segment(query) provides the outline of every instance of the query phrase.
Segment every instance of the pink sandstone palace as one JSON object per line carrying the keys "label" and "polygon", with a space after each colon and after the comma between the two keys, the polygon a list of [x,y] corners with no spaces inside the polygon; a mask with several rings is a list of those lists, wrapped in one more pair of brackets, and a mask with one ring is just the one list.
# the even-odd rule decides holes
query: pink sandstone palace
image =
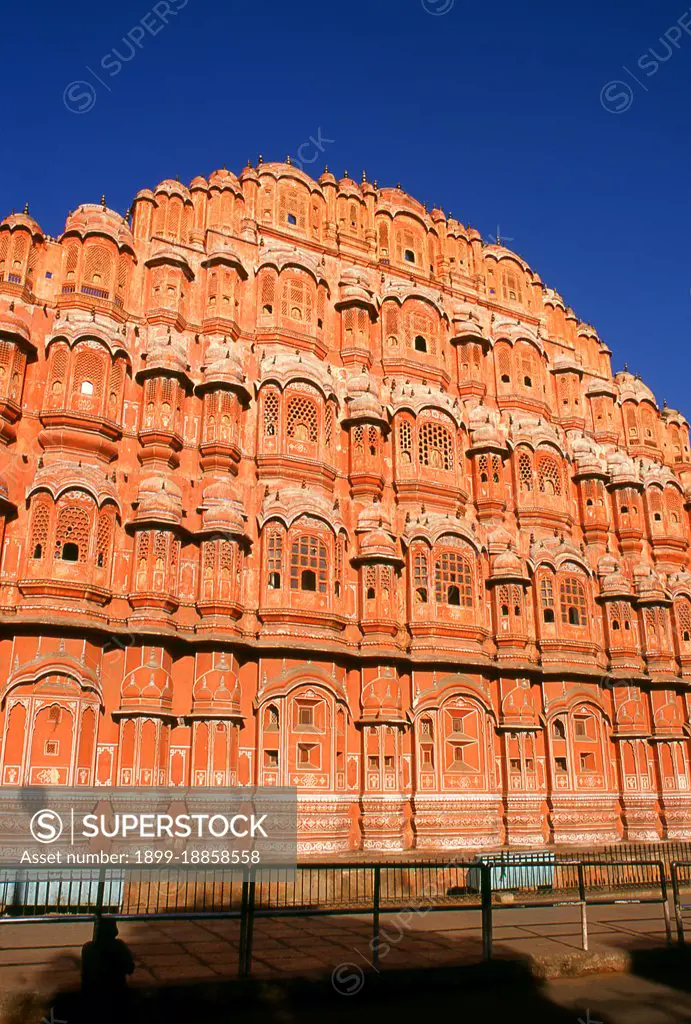
{"label": "pink sandstone palace", "polygon": [[289,164],[259,162],[236,175],[224,169],[185,185],[171,179],[138,193],[125,219],[101,201],[70,212],[60,238],[48,237],[26,210],[0,222],[0,702],[0,785],[287,786],[298,787],[300,853],[435,851],[691,838],[691,461],[687,422],[628,371],[612,374],[609,348],[519,256],[401,191],[324,173],[317,182]]}

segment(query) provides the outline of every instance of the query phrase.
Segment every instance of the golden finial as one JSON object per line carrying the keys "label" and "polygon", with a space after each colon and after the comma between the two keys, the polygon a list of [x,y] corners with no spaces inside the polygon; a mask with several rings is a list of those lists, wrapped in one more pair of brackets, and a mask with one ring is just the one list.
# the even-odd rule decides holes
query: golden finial
{"label": "golden finial", "polygon": [[104,210],[106,207],[106,201],[105,194],[102,194],[101,199],[101,205]]}
{"label": "golden finial", "polygon": [[367,180],[366,170],[363,169],[362,174],[362,181],[364,184]]}
{"label": "golden finial", "polygon": [[349,179],[349,174],[347,169],[345,169],[343,175],[344,179]]}
{"label": "golden finial", "polygon": [[29,213],[29,205],[28,201],[27,201],[24,206],[23,213],[26,215],[30,214]]}
{"label": "golden finial", "polygon": [[259,154],[258,159],[258,164],[260,167],[263,163],[263,155],[261,154]]}
{"label": "golden finial", "polygon": [[286,161],[287,165],[292,166],[292,159],[290,155],[289,154],[286,158]]}

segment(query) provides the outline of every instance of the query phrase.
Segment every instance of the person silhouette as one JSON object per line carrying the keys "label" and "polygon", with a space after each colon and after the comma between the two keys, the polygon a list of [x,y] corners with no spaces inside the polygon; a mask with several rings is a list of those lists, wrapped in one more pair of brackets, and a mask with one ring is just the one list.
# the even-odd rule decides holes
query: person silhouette
{"label": "person silhouette", "polygon": [[122,1012],[127,1008],[128,1000],[127,977],[133,973],[135,965],[129,947],[117,937],[118,929],[115,919],[99,917],[96,922],[93,939],[83,945],[81,964],[81,984],[82,994],[89,1021],[123,1020]]}

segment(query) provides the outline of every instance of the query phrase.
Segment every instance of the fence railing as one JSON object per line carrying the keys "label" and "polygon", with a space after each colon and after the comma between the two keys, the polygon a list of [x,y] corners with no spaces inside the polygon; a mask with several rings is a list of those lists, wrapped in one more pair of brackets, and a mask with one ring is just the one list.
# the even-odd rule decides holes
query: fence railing
{"label": "fence railing", "polygon": [[[483,959],[492,958],[494,914],[511,909],[573,907],[579,910],[582,948],[588,950],[588,907],[634,903],[660,905],[668,943],[672,935],[665,864],[659,860],[601,862],[595,859],[558,859],[553,854],[513,856],[511,858],[489,855],[465,862],[317,863],[300,866],[296,869],[249,867],[239,870],[209,870],[201,872],[153,867],[56,870],[34,869],[0,875],[0,923],[95,921],[104,916],[122,920],[160,920],[218,918],[239,920],[240,930],[238,969],[242,977],[251,973],[255,920],[354,914],[371,916],[371,962],[378,967],[383,915],[410,912],[473,911],[480,915]],[[672,881],[680,942],[679,871],[691,867],[690,862],[672,864]],[[632,882],[631,867],[636,868],[636,880]]]}
{"label": "fence railing", "polygon": [[[678,945],[685,945],[685,935],[684,914],[691,910],[691,885],[691,860],[674,861],[671,865],[671,873],[672,895],[676,922]],[[688,892],[683,892],[684,888]]]}

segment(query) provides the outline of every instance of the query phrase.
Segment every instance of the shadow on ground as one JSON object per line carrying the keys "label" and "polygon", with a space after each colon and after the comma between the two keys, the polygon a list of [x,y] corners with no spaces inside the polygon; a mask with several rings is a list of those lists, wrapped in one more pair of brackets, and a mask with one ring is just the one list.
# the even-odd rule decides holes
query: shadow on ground
{"label": "shadow on ground", "polygon": [[354,1016],[360,1024],[380,1024],[383,1017],[394,1017],[398,1024],[419,1024],[427,1019],[447,1018],[452,1020],[503,1021],[519,1024],[576,1024],[580,1015],[585,1022],[588,1010],[564,1009],[550,1000],[525,963],[515,960],[498,960],[493,963],[452,967],[394,970],[378,975],[372,971],[357,973],[352,966],[336,975],[270,980],[225,981],[131,989],[126,1006],[85,1007],[78,992],[61,992],[41,1007],[16,1007],[16,1012],[6,1018],[8,1024],[40,1024],[41,1018],[56,1024],[170,1024],[178,1021],[198,1024],[227,1023],[230,1017],[266,1024],[321,1024],[325,1019],[336,1024],[352,1024]]}
{"label": "shadow on ground", "polygon": [[685,992],[691,992],[691,947],[685,946],[676,946],[668,948],[658,948],[636,949],[631,952],[631,973],[648,980],[654,981]]}

